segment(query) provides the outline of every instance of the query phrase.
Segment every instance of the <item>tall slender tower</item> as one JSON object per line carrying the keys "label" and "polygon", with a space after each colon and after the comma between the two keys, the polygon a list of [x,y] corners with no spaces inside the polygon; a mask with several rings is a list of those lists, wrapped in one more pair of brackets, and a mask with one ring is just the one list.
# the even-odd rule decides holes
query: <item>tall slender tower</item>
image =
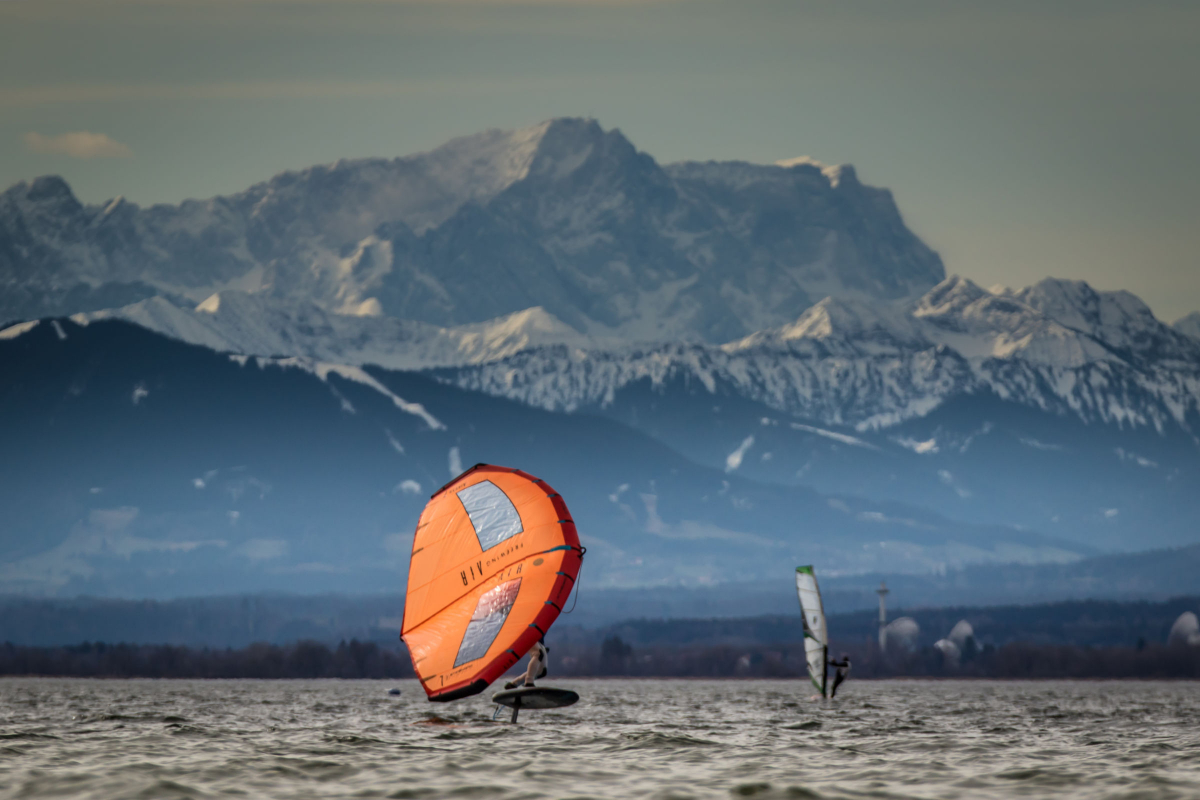
{"label": "tall slender tower", "polygon": [[881,650],[886,650],[886,606],[885,599],[889,592],[885,583],[881,581],[880,587],[876,592],[879,596],[879,627],[878,634],[879,646]]}

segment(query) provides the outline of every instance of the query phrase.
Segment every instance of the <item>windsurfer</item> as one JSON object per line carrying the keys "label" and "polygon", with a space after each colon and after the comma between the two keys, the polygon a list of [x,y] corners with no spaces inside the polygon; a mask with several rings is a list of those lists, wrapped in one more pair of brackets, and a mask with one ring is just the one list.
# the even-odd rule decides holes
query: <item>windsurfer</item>
{"label": "windsurfer", "polygon": [[508,682],[504,685],[505,690],[511,690],[522,684],[526,687],[533,687],[536,680],[547,675],[548,648],[543,640],[539,640],[532,649],[527,669],[523,681],[519,678]]}
{"label": "windsurfer", "polygon": [[831,698],[835,697],[839,685],[845,680],[851,667],[851,663],[847,653],[843,653],[840,661],[832,659],[829,660],[829,665],[835,667],[836,671],[830,694]]}

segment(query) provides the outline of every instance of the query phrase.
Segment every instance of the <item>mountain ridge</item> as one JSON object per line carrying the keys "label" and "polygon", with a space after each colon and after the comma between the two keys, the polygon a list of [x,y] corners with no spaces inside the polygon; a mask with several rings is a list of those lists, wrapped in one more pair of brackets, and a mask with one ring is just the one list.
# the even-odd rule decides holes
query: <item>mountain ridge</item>
{"label": "mountain ridge", "polygon": [[[632,381],[648,378],[656,385],[676,373],[687,374],[711,390],[720,383],[775,410],[863,431],[883,429],[927,414],[948,398],[985,389],[1027,405],[1105,424],[1141,426],[1192,433],[1200,408],[1200,342],[1156,320],[1134,296],[1094,292],[1086,284],[1047,280],[1020,293],[994,295],[964,279],[951,276],[918,300],[909,315],[842,300],[824,300],[807,310],[796,322],[719,346],[668,344],[627,348],[620,356],[600,347],[592,354],[576,350],[526,351],[495,363],[464,366],[455,379],[462,385],[548,408],[571,410],[598,403]],[[1110,322],[1090,325],[1079,314],[1082,330],[1071,328],[1024,301],[1063,294],[1069,288],[1084,309],[1104,306]],[[1077,304],[1055,310],[1068,318]]]}
{"label": "mountain ridge", "polygon": [[77,324],[110,317],[126,319],[175,338],[229,352],[256,355],[290,355],[399,369],[433,369],[457,384],[555,411],[602,405],[629,383],[647,378],[656,386],[675,374],[687,374],[713,392],[719,383],[776,411],[861,431],[885,429],[926,415],[948,399],[983,390],[1047,412],[1071,414],[1086,422],[1183,432],[1195,441],[1200,408],[1200,341],[1160,321],[1133,294],[1096,291],[1083,282],[1048,279],[1020,290],[987,290],[954,275],[904,306],[828,297],[803,311],[794,321],[723,344],[635,342],[587,337],[538,306],[481,323],[448,328],[383,316],[334,314],[312,304],[285,306],[265,296],[232,291],[218,292],[190,310],[156,297],[119,309],[74,315]]}
{"label": "mountain ridge", "polygon": [[232,195],[141,208],[121,198],[93,207],[79,203],[61,177],[41,177],[0,192],[0,316],[9,320],[93,311],[162,296],[187,306],[227,288],[259,293],[287,303],[313,302],[327,312],[379,314],[445,326],[478,323],[537,305],[587,335],[722,342],[785,321],[827,293],[897,300],[920,293],[945,276],[939,257],[906,228],[890,193],[861,185],[850,168],[823,170],[807,162],[787,167],[716,162],[660,165],[614,129],[605,131],[594,120],[557,119],[516,131],[494,130],[454,140],[427,153],[393,159],[355,159],[286,172]]}

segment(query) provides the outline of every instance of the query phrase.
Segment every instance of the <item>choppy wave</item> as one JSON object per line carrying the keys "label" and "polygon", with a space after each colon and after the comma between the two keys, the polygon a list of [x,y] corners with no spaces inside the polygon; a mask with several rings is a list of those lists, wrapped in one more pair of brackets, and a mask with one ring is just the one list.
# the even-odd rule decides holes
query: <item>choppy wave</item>
{"label": "choppy wave", "polygon": [[810,687],[803,681],[571,681],[583,700],[567,710],[523,713],[519,725],[507,724],[507,711],[496,721],[486,695],[431,709],[417,683],[404,684],[401,697],[387,695],[394,681],[128,681],[0,679],[0,799],[38,796],[128,798],[274,797],[483,798],[817,798],[1200,797],[1200,694],[1192,683],[1133,683],[851,682],[836,703],[809,701]]}

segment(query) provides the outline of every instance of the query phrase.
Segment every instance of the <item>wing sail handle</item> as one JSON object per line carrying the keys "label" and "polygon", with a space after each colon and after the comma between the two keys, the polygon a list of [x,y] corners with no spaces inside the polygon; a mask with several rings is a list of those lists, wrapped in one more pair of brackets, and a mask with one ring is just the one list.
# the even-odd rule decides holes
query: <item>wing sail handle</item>
{"label": "wing sail handle", "polygon": [[433,495],[418,521],[410,563],[401,637],[409,648],[414,668],[431,701],[448,701],[479,693],[511,667],[546,632],[558,616],[575,583],[583,555],[574,523],[562,498],[547,483],[523,471],[481,463],[463,473]]}

